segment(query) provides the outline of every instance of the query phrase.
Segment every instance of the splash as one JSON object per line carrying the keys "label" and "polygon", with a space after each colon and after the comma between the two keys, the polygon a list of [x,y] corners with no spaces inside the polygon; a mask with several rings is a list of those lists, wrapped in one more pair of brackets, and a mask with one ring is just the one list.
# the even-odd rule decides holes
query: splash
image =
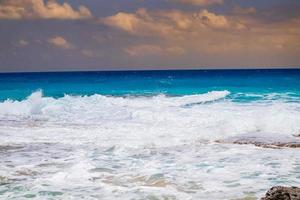
{"label": "splash", "polygon": [[[31,135],[27,138],[39,138],[30,127],[36,127],[37,130],[42,129],[46,139],[48,131],[62,133],[53,138],[59,142],[76,142],[81,143],[85,141],[104,140],[108,145],[135,146],[147,146],[156,145],[161,146],[191,144],[200,141],[213,141],[233,136],[252,133],[266,133],[286,135],[290,136],[300,134],[300,105],[296,103],[277,102],[265,103],[260,102],[250,103],[238,103],[228,100],[229,91],[214,91],[203,94],[183,96],[169,96],[161,95],[150,97],[125,97],[105,96],[96,94],[91,96],[72,96],[66,95],[61,98],[43,97],[41,91],[37,91],[21,102],[8,100],[0,104],[0,110],[1,124],[10,127],[21,126],[20,132]],[[83,141],[81,136],[86,136]],[[75,138],[71,136],[78,134]]]}
{"label": "splash", "polygon": [[214,91],[199,95],[138,97],[134,96],[123,97],[105,96],[96,94],[91,96],[74,96],[66,95],[61,98],[44,97],[40,90],[21,101],[6,100],[0,104],[0,176],[0,198],[6,199],[15,198],[24,198],[43,199],[47,198],[72,199],[228,199],[257,199],[272,185],[281,184],[299,185],[299,154],[293,149],[263,149],[248,145],[234,145],[230,143],[215,143],[216,139],[227,141],[242,137],[242,141],[254,138],[260,142],[286,141],[300,133],[300,105],[296,103],[276,101],[239,103],[230,100],[230,91]]}

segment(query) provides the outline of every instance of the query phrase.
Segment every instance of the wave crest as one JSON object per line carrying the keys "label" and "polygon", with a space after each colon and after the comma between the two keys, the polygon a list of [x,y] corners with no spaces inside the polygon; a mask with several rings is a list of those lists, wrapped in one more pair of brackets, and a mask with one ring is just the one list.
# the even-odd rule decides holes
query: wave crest
{"label": "wave crest", "polygon": [[51,111],[51,107],[53,112],[58,111],[57,109],[61,109],[67,112],[71,108],[75,108],[79,106],[87,108],[92,106],[96,107],[100,105],[98,104],[110,106],[116,105],[138,107],[151,106],[149,107],[160,106],[185,106],[183,105],[202,103],[210,102],[225,98],[225,97],[231,93],[228,91],[214,91],[203,94],[195,95],[188,95],[180,97],[168,97],[164,95],[160,95],[151,97],[119,97],[105,96],[96,94],[91,96],[75,96],[65,95],[64,97],[57,99],[50,97],[43,97],[43,94],[41,90],[34,92],[24,100],[18,101],[7,100],[0,104],[0,115],[37,115],[46,114],[47,111]]}
{"label": "wave crest", "polygon": [[[177,97],[173,97],[161,95],[150,97],[121,97],[105,96],[96,94],[91,96],[72,96],[66,95],[61,98],[55,99],[51,97],[43,97],[41,91],[37,91],[24,100],[20,101],[15,101],[7,100],[4,102],[0,103],[0,126],[10,127],[21,126],[20,131],[32,133],[32,126],[42,129],[44,134],[50,131],[49,127],[55,128],[54,132],[62,132],[64,135],[69,133],[72,141],[76,139],[80,140],[82,135],[86,135],[85,139],[92,139],[100,137],[99,141],[107,141],[113,145],[121,144],[128,145],[151,143],[158,145],[189,143],[201,140],[209,141],[213,141],[237,135],[258,132],[262,133],[281,134],[291,135],[300,133],[300,104],[296,103],[278,102],[272,102],[264,103],[260,102],[242,103],[238,103],[230,101],[222,101],[231,93],[227,91],[214,91],[203,94]],[[65,140],[67,136],[61,136],[61,141]],[[76,132],[77,136],[73,136]]]}

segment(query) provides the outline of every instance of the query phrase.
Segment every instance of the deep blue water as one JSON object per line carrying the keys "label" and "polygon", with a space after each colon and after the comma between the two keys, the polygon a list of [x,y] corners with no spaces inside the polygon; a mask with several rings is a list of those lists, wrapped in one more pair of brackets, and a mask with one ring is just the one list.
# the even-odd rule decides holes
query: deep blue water
{"label": "deep blue water", "polygon": [[275,69],[271,70],[183,70],[149,71],[127,71],[93,72],[62,72],[40,73],[4,73],[0,74],[0,101],[8,99],[17,100],[21,100],[25,98],[35,91],[42,90],[45,96],[51,96],[57,98],[64,96],[65,94],[74,95],[91,95],[95,94],[110,95],[144,95],[148,96],[162,94],[171,95],[187,95],[205,93],[209,91],[218,91],[227,90],[231,92],[230,96],[238,100],[254,100],[261,98],[254,95],[247,96],[238,94],[260,94],[265,95],[269,94],[286,95],[294,99],[300,98],[300,69]]}

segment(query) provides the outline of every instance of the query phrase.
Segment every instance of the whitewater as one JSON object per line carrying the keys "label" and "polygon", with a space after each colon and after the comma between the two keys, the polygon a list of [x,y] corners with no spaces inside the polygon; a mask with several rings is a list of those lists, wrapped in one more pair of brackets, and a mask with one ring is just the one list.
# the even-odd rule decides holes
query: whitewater
{"label": "whitewater", "polygon": [[[269,187],[276,185],[300,185],[300,153],[298,149],[284,148],[263,148],[252,145],[242,145],[216,142],[235,136],[256,135],[267,141],[271,140],[278,141],[300,134],[300,102],[289,93],[275,94],[233,93],[229,90],[214,90],[200,94],[186,95],[171,95],[161,94],[148,96],[138,95],[115,96],[98,94],[88,95],[66,95],[57,98],[43,95],[43,90],[38,90],[22,100],[6,99],[0,103],[0,199],[81,199],[170,199],[259,199]],[[243,102],[237,100],[241,97],[259,97],[259,100]]]}

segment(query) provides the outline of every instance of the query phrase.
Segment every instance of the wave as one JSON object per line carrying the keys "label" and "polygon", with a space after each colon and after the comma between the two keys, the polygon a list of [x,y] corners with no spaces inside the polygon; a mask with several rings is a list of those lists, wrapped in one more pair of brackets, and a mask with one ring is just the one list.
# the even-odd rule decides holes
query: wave
{"label": "wave", "polygon": [[213,91],[204,94],[172,97],[163,95],[148,97],[123,97],[105,96],[96,94],[91,96],[74,96],[66,95],[61,98],[43,97],[42,91],[36,91],[23,101],[6,100],[0,104],[0,126],[11,127],[21,127],[20,131],[24,134],[32,134],[32,127],[48,132],[50,126],[56,130],[51,130],[62,134],[56,137],[59,142],[67,139],[61,135],[68,135],[75,141],[73,134],[80,138],[86,134],[85,140],[93,140],[97,138],[101,141],[106,141],[111,145],[118,144],[130,145],[139,144],[157,144],[165,145],[170,144],[174,145],[188,142],[205,141],[213,141],[237,135],[251,133],[262,133],[296,135],[300,134],[300,103],[281,102],[263,103],[259,102],[245,103],[233,102],[225,98],[231,93],[227,91]]}
{"label": "wave", "polygon": [[70,106],[84,106],[85,103],[87,107],[88,106],[111,105],[118,105],[126,106],[126,105],[135,107],[152,106],[182,106],[194,104],[198,104],[216,101],[224,98],[231,93],[228,91],[214,91],[203,94],[197,95],[189,95],[178,97],[168,97],[164,95],[160,95],[152,97],[119,97],[105,96],[96,94],[91,96],[75,96],[65,95],[63,98],[55,99],[51,97],[43,97],[43,92],[40,90],[33,93],[24,100],[18,101],[7,100],[0,104],[0,114],[5,115],[13,114],[14,115],[33,115],[44,114],[52,108],[54,110],[58,108],[64,109]]}

